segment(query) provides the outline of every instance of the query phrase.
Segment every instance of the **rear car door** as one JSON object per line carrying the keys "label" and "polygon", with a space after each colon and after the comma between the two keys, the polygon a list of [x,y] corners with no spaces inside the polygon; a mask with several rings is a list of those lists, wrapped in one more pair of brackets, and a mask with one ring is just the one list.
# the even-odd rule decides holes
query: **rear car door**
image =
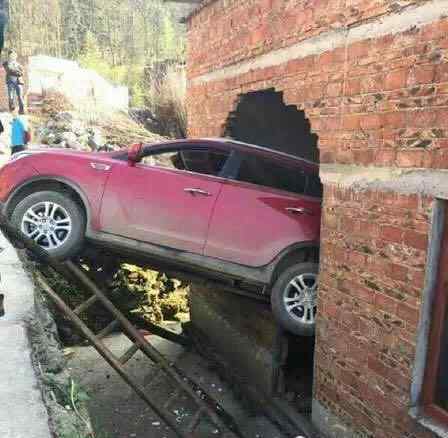
{"label": "rear car door", "polygon": [[166,147],[162,149],[146,148],[140,162],[132,166],[127,163],[114,167],[108,181],[103,200],[101,215],[101,225],[104,232],[126,237],[136,240],[196,253],[202,253],[212,211],[221,189],[223,180],[217,176],[225,163],[228,154],[224,151],[189,144],[187,147],[180,146]]}
{"label": "rear car door", "polygon": [[[302,242],[319,242],[320,220],[321,186],[317,173],[313,174],[299,161],[287,159],[277,159],[255,152],[239,152],[229,160],[227,167],[234,170],[229,172],[229,179],[224,184],[214,211],[205,248],[204,255],[224,259],[248,266],[262,266],[268,264],[284,249],[291,245]],[[234,159],[239,162],[230,163]]]}

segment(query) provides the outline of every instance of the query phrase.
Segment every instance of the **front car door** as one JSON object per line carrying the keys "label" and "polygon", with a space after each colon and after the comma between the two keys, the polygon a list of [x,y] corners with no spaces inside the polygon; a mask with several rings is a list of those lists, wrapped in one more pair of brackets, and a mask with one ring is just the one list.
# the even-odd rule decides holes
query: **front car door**
{"label": "front car door", "polygon": [[224,184],[213,214],[204,254],[209,256],[232,261],[246,266],[262,266],[268,264],[284,249],[293,244],[304,242],[319,242],[320,221],[321,186],[316,169],[312,174],[307,163],[289,158],[277,159],[272,155],[253,150],[240,152],[230,158],[227,166],[229,170],[229,178]]}
{"label": "front car door", "polygon": [[104,232],[158,245],[196,253],[202,253],[212,211],[222,187],[222,180],[218,175],[228,156],[225,151],[211,149],[205,146],[188,144],[165,145],[161,148],[154,146],[145,148],[141,161],[133,166],[126,163],[114,167],[108,181],[103,200],[101,215],[101,225]]}

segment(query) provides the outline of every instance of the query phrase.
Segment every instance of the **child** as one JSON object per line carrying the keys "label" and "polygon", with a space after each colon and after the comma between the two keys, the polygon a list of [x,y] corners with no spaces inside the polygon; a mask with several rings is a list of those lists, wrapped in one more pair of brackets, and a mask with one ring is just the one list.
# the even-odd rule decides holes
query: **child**
{"label": "child", "polygon": [[11,111],[12,116],[11,125],[11,156],[19,152],[24,151],[29,140],[29,135],[27,127],[25,121],[20,118],[18,114],[18,110],[16,108]]}

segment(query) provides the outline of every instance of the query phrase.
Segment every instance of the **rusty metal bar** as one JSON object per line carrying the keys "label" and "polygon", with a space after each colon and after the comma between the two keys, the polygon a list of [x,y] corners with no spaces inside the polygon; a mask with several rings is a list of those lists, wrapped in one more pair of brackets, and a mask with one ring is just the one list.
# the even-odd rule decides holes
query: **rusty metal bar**
{"label": "rusty metal bar", "polygon": [[115,329],[119,327],[120,325],[119,321],[115,320],[114,320],[104,328],[99,332],[98,332],[96,336],[98,339],[102,339],[112,333]]}
{"label": "rusty metal bar", "polygon": [[[181,389],[177,389],[173,391],[173,392],[165,402],[163,406],[164,409],[168,409],[172,404],[173,402],[179,398],[182,393],[182,391]],[[200,408],[199,410],[201,410]]]}
{"label": "rusty metal bar", "polygon": [[75,323],[77,327],[81,330],[84,336],[94,345],[96,349],[101,355],[134,390],[154,411],[167,425],[173,429],[180,438],[185,438],[186,435],[181,431],[174,418],[168,416],[154,404],[140,388],[136,382],[127,374],[122,365],[109,350],[95,335],[75,313],[65,303],[53,290],[48,284],[41,273],[36,273],[35,276],[37,282],[50,297],[56,305],[69,319]]}
{"label": "rusty metal bar", "polygon": [[119,358],[119,362],[123,365],[127,363],[136,353],[138,350],[139,352],[140,347],[138,344],[134,344]]}
{"label": "rusty metal bar", "polygon": [[134,315],[133,318],[146,328],[150,333],[167,340],[171,342],[176,343],[185,347],[190,347],[192,344],[190,340],[184,336],[177,334],[173,332],[144,319],[144,318]]}
{"label": "rusty metal bar", "polygon": [[203,412],[200,408],[194,415],[187,428],[188,433],[192,433],[196,428],[200,422],[201,418],[202,414],[203,416]]}
{"label": "rusty metal bar", "polygon": [[94,295],[87,300],[82,303],[77,307],[73,310],[75,314],[79,315],[86,310],[98,300],[98,298]]}

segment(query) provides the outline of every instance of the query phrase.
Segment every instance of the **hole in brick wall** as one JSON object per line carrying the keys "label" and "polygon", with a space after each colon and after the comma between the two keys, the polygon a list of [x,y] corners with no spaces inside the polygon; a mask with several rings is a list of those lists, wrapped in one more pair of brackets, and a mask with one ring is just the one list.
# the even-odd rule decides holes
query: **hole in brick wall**
{"label": "hole in brick wall", "polygon": [[[319,163],[318,136],[312,132],[310,123],[303,110],[298,110],[296,106],[284,104],[283,92],[276,92],[273,88],[240,95],[236,109],[228,116],[224,132],[224,136],[237,140],[266,147]],[[307,415],[311,414],[312,391],[314,362],[314,337],[302,337],[283,332],[283,340],[287,344],[285,361],[282,367],[282,377],[279,381],[276,390],[277,394],[283,395],[290,402],[297,412]]]}
{"label": "hole in brick wall", "polygon": [[313,161],[318,163],[319,157],[317,144],[318,140],[317,135],[312,133],[310,123],[304,112],[293,105],[286,105],[283,100],[283,92],[277,92],[273,89],[268,89],[241,95],[236,110],[229,114],[224,132],[225,136],[241,141],[267,147],[294,155]]}

